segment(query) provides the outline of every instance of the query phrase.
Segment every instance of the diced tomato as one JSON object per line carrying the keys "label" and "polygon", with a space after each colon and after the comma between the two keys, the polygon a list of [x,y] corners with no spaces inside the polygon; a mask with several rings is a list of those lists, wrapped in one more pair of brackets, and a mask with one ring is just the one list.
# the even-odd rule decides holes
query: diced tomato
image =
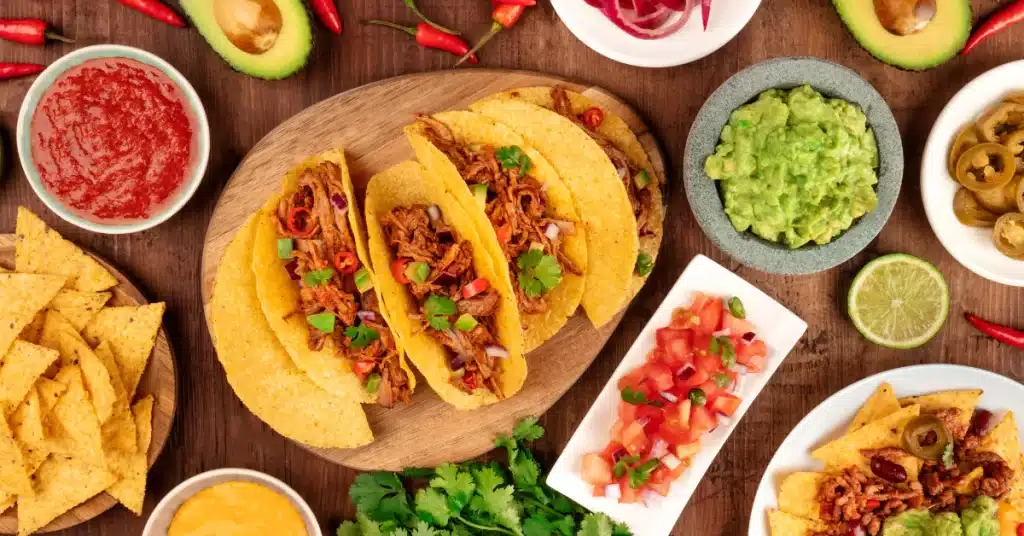
{"label": "diced tomato", "polygon": [[699,317],[690,310],[682,308],[678,308],[673,311],[671,323],[671,328],[686,329],[691,329],[695,327],[699,324]]}
{"label": "diced tomato", "polygon": [[463,287],[462,292],[463,297],[467,299],[471,298],[486,290],[489,286],[489,282],[483,278],[478,278]]}
{"label": "diced tomato", "polygon": [[762,369],[765,358],[767,354],[767,348],[764,341],[757,339],[750,342],[744,342],[737,346],[736,351],[737,363],[747,366],[747,368],[753,371],[758,371]]}
{"label": "diced tomato", "polygon": [[712,333],[720,329],[723,311],[723,302],[721,298],[709,298],[703,305],[697,313],[701,323],[694,329],[699,333]]}
{"label": "diced tomato", "polygon": [[649,363],[645,365],[648,385],[656,392],[660,392],[670,389],[674,383],[674,377],[671,369],[667,365],[660,363]]}
{"label": "diced tomato", "polygon": [[735,413],[742,401],[739,397],[724,392],[715,398],[710,407],[719,413],[727,416],[731,416]]}
{"label": "diced tomato", "polygon": [[366,377],[373,372],[376,366],[375,362],[371,360],[358,360],[353,365],[353,370],[362,382]]}
{"label": "diced tomato", "polygon": [[633,489],[630,485],[628,475],[619,480],[621,496],[619,500],[620,503],[629,504],[641,502],[641,490],[637,489]]}
{"label": "diced tomato", "polygon": [[876,499],[868,499],[865,503],[865,510],[871,511],[877,508],[881,505],[880,501]]}
{"label": "diced tomato", "polygon": [[691,330],[671,328],[662,328],[657,331],[657,335],[658,347],[664,352],[665,360],[670,366],[676,367],[690,361],[692,357],[693,332]]}
{"label": "diced tomato", "polygon": [[695,314],[700,311],[710,298],[702,292],[697,292],[691,304],[689,310]]}
{"label": "diced tomato", "polygon": [[658,436],[670,445],[677,445],[687,442],[689,437],[689,429],[680,425],[675,421],[666,421],[658,428]]}
{"label": "diced tomato", "polygon": [[644,428],[639,422],[634,421],[623,429],[622,434],[623,446],[630,455],[638,455],[643,453],[646,449],[649,443],[648,439],[645,433]]}
{"label": "diced tomato", "polygon": [[691,401],[684,396],[678,404],[667,407],[664,411],[666,421],[670,422],[674,425],[685,429],[689,428],[691,408]]}
{"label": "diced tomato", "polygon": [[624,449],[621,444],[614,441],[611,441],[605,448],[601,453],[601,456],[610,461],[614,461],[615,454]]}
{"label": "diced tomato", "polygon": [[606,486],[602,486],[598,485],[600,486],[593,486],[592,492],[592,496],[597,497],[603,497],[605,496],[605,492]]}
{"label": "diced tomato", "polygon": [[697,368],[689,377],[683,378],[677,378],[675,384],[675,389],[680,391],[682,397],[686,397],[690,389],[691,389],[704,383],[710,379],[712,374],[707,371]]}
{"label": "diced tomato", "polygon": [[600,108],[592,107],[586,110],[582,115],[582,122],[592,130],[596,130],[603,122],[604,118],[604,113]]}
{"label": "diced tomato", "polygon": [[723,394],[724,390],[721,388],[711,380],[710,380],[697,387],[703,391],[706,397],[706,404],[704,405],[710,406],[719,396]]}
{"label": "diced tomato", "polygon": [[748,320],[735,318],[730,312],[726,311],[725,310],[722,322],[722,330],[728,329],[732,335],[741,336],[750,332],[755,332],[755,325]]}
{"label": "diced tomato", "polygon": [[612,464],[598,453],[589,453],[583,456],[582,467],[582,478],[591,485],[598,486],[602,486],[615,482],[612,470]]}
{"label": "diced tomato", "polygon": [[497,228],[496,231],[497,238],[500,244],[503,245],[507,244],[511,238],[512,229],[510,224],[506,224]]}
{"label": "diced tomato", "polygon": [[714,414],[705,406],[692,405],[691,412],[690,429],[692,434],[698,438],[703,434],[715,428],[717,424],[717,419]]}
{"label": "diced tomato", "polygon": [[410,281],[405,273],[407,267],[411,260],[407,258],[398,258],[391,262],[391,270],[394,277],[400,284],[408,284]]}
{"label": "diced tomato", "polygon": [[690,443],[689,443],[676,446],[675,451],[675,455],[681,460],[688,460],[700,452],[701,446],[699,439]]}
{"label": "diced tomato", "polygon": [[646,374],[644,368],[638,367],[621,378],[618,383],[618,388],[621,390],[627,387],[636,390],[642,385],[643,385]]}
{"label": "diced tomato", "polygon": [[619,418],[613,425],[610,431],[611,441],[617,443],[621,443],[621,435],[622,431],[625,427],[624,421]]}
{"label": "diced tomato", "polygon": [[664,350],[660,347],[656,347],[650,351],[647,357],[647,362],[666,362],[666,354]]}
{"label": "diced tomato", "polygon": [[625,424],[631,423],[637,419],[637,410],[638,406],[624,401],[620,400],[618,410],[619,419]]}
{"label": "diced tomato", "polygon": [[661,464],[653,472],[646,485],[649,488],[663,496],[667,496],[674,478],[671,477],[671,472],[665,465]]}
{"label": "diced tomato", "polygon": [[698,370],[702,370],[712,375],[718,372],[723,368],[721,356],[709,354],[709,355],[698,356],[695,361],[695,364]]}
{"label": "diced tomato", "polygon": [[757,356],[752,356],[748,359],[748,363],[746,365],[749,371],[756,372],[763,370],[766,358],[765,356],[755,355]]}
{"label": "diced tomato", "polygon": [[709,350],[712,337],[710,333],[694,333],[693,338],[693,343],[692,347],[695,358],[703,355],[707,355]]}
{"label": "diced tomato", "polygon": [[644,421],[643,426],[645,433],[649,434],[657,430],[658,428],[665,419],[664,414],[661,409],[650,405],[641,405],[637,407],[636,418],[637,416],[637,421]]}

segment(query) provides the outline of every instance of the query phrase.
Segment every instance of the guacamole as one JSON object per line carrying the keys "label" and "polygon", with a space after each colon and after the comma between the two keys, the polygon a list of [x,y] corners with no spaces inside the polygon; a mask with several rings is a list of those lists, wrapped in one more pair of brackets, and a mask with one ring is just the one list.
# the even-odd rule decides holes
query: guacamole
{"label": "guacamole", "polygon": [[734,110],[727,125],[723,128],[716,152],[705,161],[705,172],[720,183],[726,213],[738,232],[751,231],[764,239],[797,248],[811,242],[824,245],[850,227],[857,218],[875,209],[878,199],[873,186],[877,183],[878,149],[873,132],[867,125],[867,119],[860,107],[840,99],[829,99],[806,85],[788,91],[775,89],[763,92],[756,101]]}
{"label": "guacamole", "polygon": [[958,516],[953,513],[932,514],[929,510],[910,510],[898,515],[887,518],[883,526],[882,536],[1000,536],[1000,528],[996,516],[998,508],[996,501],[986,496],[978,496],[972,500],[966,509]]}

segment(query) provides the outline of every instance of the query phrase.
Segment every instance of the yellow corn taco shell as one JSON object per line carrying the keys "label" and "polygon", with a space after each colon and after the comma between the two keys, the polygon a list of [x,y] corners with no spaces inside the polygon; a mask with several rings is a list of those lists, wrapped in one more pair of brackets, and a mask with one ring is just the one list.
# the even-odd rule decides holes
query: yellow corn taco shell
{"label": "yellow corn taco shell", "polygon": [[280,434],[311,446],[330,448],[351,448],[368,444],[374,439],[366,417],[357,399],[335,396],[320,388],[293,363],[269,326],[257,298],[251,258],[258,215],[254,215],[238,232],[227,250],[217,271],[209,313],[211,331],[218,355],[232,389],[246,407]]}
{"label": "yellow corn taco shell", "polygon": [[849,434],[861,428],[869,423],[883,418],[900,410],[901,406],[900,402],[896,399],[893,389],[889,383],[882,383],[860,409],[849,426],[847,432]]}
{"label": "yellow corn taco shell", "polygon": [[552,111],[523,100],[499,96],[473,104],[470,108],[508,126],[515,131],[548,160],[572,194],[581,219],[585,223],[588,258],[585,287],[581,302],[592,323],[598,328],[608,322],[626,306],[632,294],[631,285],[639,247],[636,221],[625,189],[614,166],[593,138],[569,120]]}
{"label": "yellow corn taco shell", "polygon": [[830,475],[822,472],[796,472],[784,477],[779,490],[779,509],[794,516],[815,520],[820,519],[820,504],[817,498],[820,487]]}
{"label": "yellow corn taco shell", "polygon": [[[379,299],[382,303],[381,313],[390,326],[390,319],[383,305],[375,276],[369,266],[369,257],[366,250],[365,237],[343,151],[335,150],[308,158],[285,176],[281,195],[270,198],[260,213],[252,255],[252,268],[256,281],[256,288],[261,306],[269,324],[297,366],[324,390],[341,397],[350,397],[364,403],[376,403],[377,394],[366,392],[348,360],[343,358],[334,340],[328,338],[321,350],[315,351],[308,348],[308,332],[311,328],[305,318],[296,308],[299,301],[299,285],[291,279],[278,255],[277,247],[278,233],[275,220],[280,199],[297,191],[302,173],[326,161],[339,165],[348,200],[348,220],[354,236],[360,263],[368,269]],[[396,338],[396,344],[402,364],[409,376],[410,389],[415,388],[415,377],[406,365],[401,341]]]}
{"label": "yellow corn taco shell", "polygon": [[419,312],[411,295],[393,276],[389,267],[393,259],[380,224],[380,218],[394,207],[421,204],[438,206],[446,223],[454,229],[457,236],[474,244],[473,253],[474,266],[479,276],[488,280],[502,298],[496,317],[497,337],[511,355],[504,363],[499,385],[506,396],[511,396],[520,390],[526,378],[527,370],[517,305],[508,277],[495,267],[491,257],[481,243],[474,222],[453,196],[447,195],[439,179],[429,176],[421,165],[415,162],[403,162],[373,177],[367,187],[365,212],[371,259],[376,272],[384,302],[392,314],[392,329],[398,334],[412,362],[442,399],[460,409],[472,409],[499,401],[496,396],[485,389],[478,389],[473,394],[466,393],[449,382],[448,352],[408,316]]}
{"label": "yellow corn taco shell", "polygon": [[[595,107],[603,111],[604,119],[596,131],[618,149],[624,152],[630,160],[640,168],[646,170],[650,179],[649,187],[652,197],[649,227],[651,234],[639,237],[639,251],[648,254],[653,262],[656,261],[663,237],[664,221],[664,211],[662,185],[664,181],[652,164],[649,155],[637,136],[622,118],[616,114],[614,109],[575,92],[566,91],[574,111],[579,116],[589,109]],[[530,87],[510,90],[487,98],[494,98],[498,97],[519,99],[551,110],[554,105],[551,93],[551,87]],[[646,282],[646,278],[634,273],[630,291],[630,297],[635,296]]]}
{"label": "yellow corn taco shell", "polygon": [[[550,215],[558,219],[578,223],[576,233],[564,237],[562,244],[563,251],[576,266],[586,274],[587,256],[585,231],[574,205],[572,195],[544,157],[527,145],[524,139],[509,128],[483,115],[464,111],[437,113],[433,118],[446,124],[461,145],[490,145],[494,147],[519,146],[531,161],[529,175],[542,184]],[[488,251],[498,270],[508,264],[493,225],[455,166],[446,155],[424,136],[422,123],[415,123],[404,129],[419,160],[429,173],[442,181],[448,194],[453,196],[469,214],[474,223],[481,242]],[[584,291],[585,279],[563,270],[561,282],[544,296],[548,306],[547,311],[537,314],[521,314],[526,351],[535,349],[560,330],[578,306]],[[512,280],[511,284],[515,289],[515,270],[510,265],[506,273]]]}

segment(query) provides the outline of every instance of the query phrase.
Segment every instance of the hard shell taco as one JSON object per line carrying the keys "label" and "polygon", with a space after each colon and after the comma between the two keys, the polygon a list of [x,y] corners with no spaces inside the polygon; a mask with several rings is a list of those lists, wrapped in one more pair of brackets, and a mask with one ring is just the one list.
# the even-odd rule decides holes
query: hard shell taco
{"label": "hard shell taco", "polygon": [[507,270],[496,265],[481,242],[472,218],[445,189],[443,183],[415,162],[405,162],[372,177],[367,188],[365,211],[372,263],[379,276],[381,293],[393,319],[392,325],[405,347],[411,360],[442,399],[460,409],[471,409],[499,401],[518,392],[525,380],[527,371],[517,304]]}
{"label": "hard shell taco", "polygon": [[268,200],[257,223],[252,263],[260,303],[268,322],[295,363],[318,386],[335,395],[390,407],[399,401],[408,402],[415,385],[415,378],[405,361],[402,343],[391,331],[391,318],[381,299],[377,277],[370,267],[364,232],[343,151],[338,149],[309,158],[285,176],[281,194]]}
{"label": "hard shell taco", "polygon": [[578,307],[584,289],[587,258],[585,231],[579,220],[571,194],[548,162],[512,130],[483,115],[463,110],[420,117],[405,129],[419,160],[431,175],[438,177],[473,220],[482,245],[487,249],[497,268],[507,265],[519,307],[527,351],[534,349],[558,332]]}
{"label": "hard shell taco", "polygon": [[[486,114],[518,131],[551,161],[575,197],[583,219],[589,223],[595,218],[608,218],[607,212],[614,210],[626,211],[634,221],[628,229],[636,234],[638,243],[634,252],[632,243],[623,241],[615,252],[632,257],[629,268],[632,275],[624,300],[628,300],[641,289],[652,269],[662,242],[664,217],[662,186],[663,181],[651,163],[648,153],[626,122],[609,108],[582,95],[559,87],[531,87],[510,90],[490,96],[472,105],[471,109]],[[588,272],[588,287],[582,303],[595,324],[618,311],[597,306],[592,302],[600,299],[600,294],[614,290],[621,286],[621,279],[611,279],[591,285]],[[589,143],[567,143],[578,138],[565,133],[570,123],[586,134]],[[546,112],[539,114],[523,104],[545,109],[562,117],[565,121],[557,122]],[[611,188],[611,180],[621,184],[621,190]],[[621,198],[624,193],[625,208],[616,208],[623,203]],[[591,262],[595,268],[602,264]],[[588,244],[594,243],[588,235]],[[602,259],[609,255],[605,250]]]}

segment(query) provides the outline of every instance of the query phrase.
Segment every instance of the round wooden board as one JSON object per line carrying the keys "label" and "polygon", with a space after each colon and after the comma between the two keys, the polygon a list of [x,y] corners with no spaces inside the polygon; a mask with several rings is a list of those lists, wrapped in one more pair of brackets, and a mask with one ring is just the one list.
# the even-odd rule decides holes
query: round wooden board
{"label": "round wooden board", "polygon": [[[165,445],[170,434],[176,406],[176,387],[177,379],[175,358],[165,330],[160,328],[151,357],[137,389],[136,400],[147,395],[153,395],[154,399],[151,443],[148,452],[148,466],[152,467]],[[37,532],[44,533],[62,530],[84,523],[105,512],[118,504],[116,499],[104,492],[62,515]],[[141,305],[150,303],[128,278],[115,267],[96,255],[89,253],[107,269],[120,283],[110,291],[113,295],[107,306]],[[0,239],[0,265],[13,270],[15,255],[15,234],[1,234]],[[0,516],[0,534],[17,534],[16,506]]]}
{"label": "round wooden board", "polygon": [[[655,171],[665,178],[664,160],[655,140],[642,120],[630,107],[602,89],[543,74],[519,71],[475,69],[428,73],[400,77],[357,88],[322,101],[285,121],[256,144],[232,175],[218,201],[206,235],[202,264],[202,288],[205,305],[209,306],[215,274],[223,254],[239,227],[273,195],[279,191],[282,176],[308,156],[337,147],[344,147],[357,193],[361,197],[369,177],[395,164],[415,157],[401,130],[417,112],[431,113],[465,108],[470,104],[493,93],[520,87],[562,85],[612,109],[630,125],[650,155]],[[412,466],[428,466],[471,459],[492,449],[496,433],[508,434],[517,420],[544,413],[573,385],[597,355],[621,319],[622,313],[599,330],[593,328],[582,313],[577,313],[557,335],[527,356],[530,373],[523,389],[509,400],[467,413],[458,411],[438,398],[422,380],[410,404],[388,410],[377,406],[364,406],[376,439],[372,444],[356,449],[309,449],[324,458],[359,470],[397,470]]]}

